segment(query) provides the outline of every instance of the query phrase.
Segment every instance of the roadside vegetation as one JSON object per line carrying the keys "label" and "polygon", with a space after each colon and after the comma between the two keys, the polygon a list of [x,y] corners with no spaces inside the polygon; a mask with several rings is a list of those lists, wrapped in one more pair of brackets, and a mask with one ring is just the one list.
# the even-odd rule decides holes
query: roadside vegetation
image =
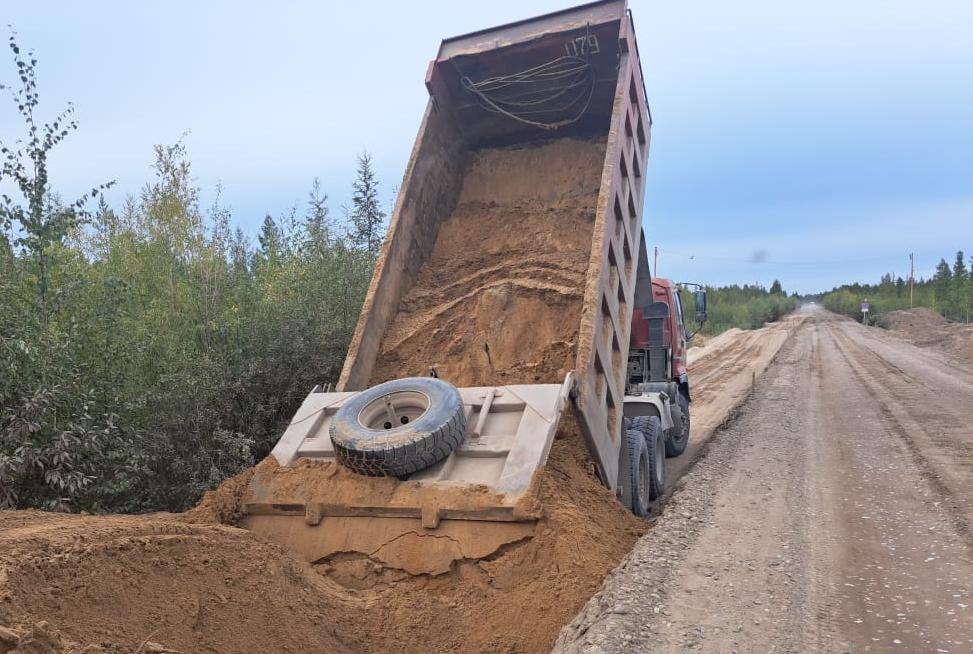
{"label": "roadside vegetation", "polygon": [[342,225],[331,219],[326,196],[315,181],[305,203],[276,218],[266,215],[256,240],[231,227],[233,216],[218,201],[203,209],[184,143],[155,148],[154,178],[120,207],[109,207],[102,194],[112,183],[99,181],[80,199],[59,197],[46,165],[53,150],[77,128],[70,106],[49,123],[40,123],[34,56],[21,52],[13,36],[9,42],[19,84],[0,89],[24,120],[22,137],[0,144],[0,403],[0,506],[99,511],[180,510],[192,505],[202,493],[267,453],[311,386],[337,380],[385,227],[368,154],[360,156],[352,204]]}
{"label": "roadside vegetation", "polygon": [[[760,328],[766,323],[774,322],[795,309],[797,305],[797,296],[788,296],[779,281],[775,280],[769,289],[760,285],[735,285],[720,287],[706,287],[707,292],[708,318],[701,331],[702,335],[716,335],[731,328],[750,329]],[[694,317],[692,293],[682,290],[680,298],[684,308],[684,316],[691,331],[696,329]]]}
{"label": "roadside vegetation", "polygon": [[973,313],[973,258],[967,263],[963,251],[957,251],[950,265],[945,258],[940,261],[932,278],[915,280],[911,300],[909,282],[900,277],[895,278],[890,274],[883,275],[878,284],[849,284],[838,287],[822,296],[821,303],[829,310],[856,318],[862,319],[861,304],[866,298],[870,304],[871,319],[881,324],[883,315],[889,311],[908,309],[912,307],[925,307],[935,310],[949,320],[960,322],[969,322]]}

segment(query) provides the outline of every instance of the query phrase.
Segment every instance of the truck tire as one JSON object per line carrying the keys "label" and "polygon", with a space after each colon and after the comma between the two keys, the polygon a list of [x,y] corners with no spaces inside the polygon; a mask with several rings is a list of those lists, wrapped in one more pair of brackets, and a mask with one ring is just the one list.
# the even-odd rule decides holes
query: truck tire
{"label": "truck tire", "polygon": [[642,432],[632,429],[625,432],[623,445],[625,449],[622,468],[620,472],[620,480],[622,491],[622,504],[636,516],[641,517],[647,515],[650,499],[650,465],[648,447]]}
{"label": "truck tire", "polygon": [[688,445],[690,433],[690,417],[688,401],[682,393],[677,393],[675,402],[671,403],[671,415],[674,425],[669,438],[666,439],[665,446],[665,452],[667,457],[675,457],[684,453]]}
{"label": "truck tire", "polygon": [[663,431],[659,418],[655,416],[648,416],[645,422],[646,429],[642,432],[647,446],[649,462],[649,500],[655,500],[661,497],[665,493],[666,473],[666,448],[667,440]]}
{"label": "truck tire", "polygon": [[330,435],[338,462],[357,473],[364,475],[404,477],[441,461],[457,448],[463,439],[465,428],[465,413],[462,399],[457,389],[446,381],[430,377],[414,377],[389,381],[366,390],[350,398],[339,408],[330,425]]}

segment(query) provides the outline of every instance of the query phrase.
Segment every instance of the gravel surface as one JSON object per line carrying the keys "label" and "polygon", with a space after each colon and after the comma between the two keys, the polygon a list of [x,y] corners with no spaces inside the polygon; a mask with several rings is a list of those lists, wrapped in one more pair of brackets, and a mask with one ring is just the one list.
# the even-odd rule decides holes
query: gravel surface
{"label": "gravel surface", "polygon": [[734,421],[715,435],[699,462],[681,479],[655,525],[574,620],[562,630],[554,650],[560,652],[757,652],[862,651],[973,652],[973,540],[969,526],[973,523],[973,432],[973,367],[967,362],[943,359],[881,332],[817,310],[799,325]]}

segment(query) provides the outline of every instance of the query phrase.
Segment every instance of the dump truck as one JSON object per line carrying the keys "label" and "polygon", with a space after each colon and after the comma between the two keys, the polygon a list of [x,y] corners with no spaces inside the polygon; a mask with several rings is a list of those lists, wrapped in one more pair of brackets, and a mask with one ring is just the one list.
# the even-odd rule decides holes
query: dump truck
{"label": "dump truck", "polygon": [[[624,0],[604,0],[443,41],[424,78],[429,98],[337,386],[312,389],[273,451],[274,466],[256,471],[243,497],[244,526],[317,561],[352,551],[415,574],[446,572],[455,560],[489,556],[506,544],[530,537],[544,510],[538,498],[541,474],[556,435],[573,424],[588,448],[596,477],[637,515],[646,515],[650,502],[664,492],[665,456],[681,454],[689,437],[689,386],[685,355],[687,338],[677,285],[651,276],[641,227],[651,123],[632,18]],[[528,346],[540,342],[544,353],[526,364]],[[698,318],[705,318],[705,293],[696,292]],[[513,241],[525,249],[503,259]],[[569,334],[560,340],[545,335],[557,328]]]}

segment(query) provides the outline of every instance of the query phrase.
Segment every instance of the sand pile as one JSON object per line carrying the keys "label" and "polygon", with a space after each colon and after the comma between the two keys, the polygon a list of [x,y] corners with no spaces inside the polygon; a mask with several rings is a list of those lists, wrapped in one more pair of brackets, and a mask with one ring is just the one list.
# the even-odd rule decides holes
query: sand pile
{"label": "sand pile", "polygon": [[549,650],[559,630],[598,588],[604,576],[621,561],[648,524],[623,511],[615,498],[592,477],[586,451],[575,430],[568,425],[563,438],[556,442],[543,478],[542,500],[546,513],[532,539],[513,544],[488,559],[458,562],[449,574],[415,576],[378,566],[364,557],[350,556],[318,567],[328,580],[342,584],[350,595],[360,601],[350,613],[342,613],[346,605],[328,613],[333,616],[341,612],[341,623],[351,631],[341,631],[346,640],[353,640],[363,652],[413,651],[456,652],[537,652]]}
{"label": "sand pile", "polygon": [[973,325],[950,322],[937,312],[924,307],[919,307],[908,310],[891,311],[883,316],[884,324],[890,331],[920,347],[933,347],[964,358],[973,361]]}
{"label": "sand pile", "polygon": [[558,383],[574,367],[583,293],[604,152],[604,142],[563,139],[538,146],[482,150],[471,157],[457,207],[441,227],[430,259],[424,264],[412,289],[404,296],[384,338],[371,383],[409,375],[425,375],[433,365],[442,378],[460,386],[506,383]]}
{"label": "sand pile", "polygon": [[[90,517],[29,511],[0,513],[0,651],[57,652],[159,652],[351,652],[336,635],[328,614],[327,588],[318,574],[279,547],[262,541],[242,530],[215,525],[191,525],[171,515]],[[331,604],[341,601],[338,593]]]}
{"label": "sand pile", "polygon": [[919,307],[909,310],[899,310],[888,312],[885,316],[886,323],[890,329],[920,333],[946,325],[948,322],[943,316],[929,308]]}

